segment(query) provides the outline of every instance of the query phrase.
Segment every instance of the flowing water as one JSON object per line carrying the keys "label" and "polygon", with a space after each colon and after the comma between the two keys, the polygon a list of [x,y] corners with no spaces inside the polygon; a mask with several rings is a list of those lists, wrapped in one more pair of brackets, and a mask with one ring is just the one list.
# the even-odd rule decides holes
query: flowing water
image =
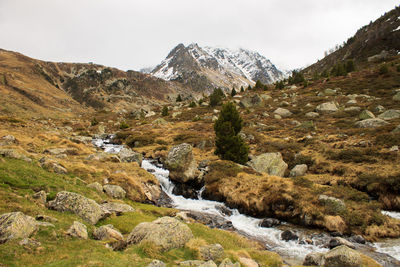
{"label": "flowing water", "polygon": [[[307,236],[308,239],[312,239],[312,245],[305,242],[293,241],[285,241],[280,238],[282,230],[275,228],[265,228],[259,226],[262,220],[241,214],[238,210],[226,207],[224,203],[202,199],[201,194],[204,190],[204,186],[198,193],[198,199],[187,199],[182,196],[173,194],[174,185],[169,178],[169,171],[164,168],[155,161],[146,159],[142,161],[142,168],[150,171],[159,181],[163,191],[171,198],[173,207],[180,210],[187,211],[192,211],[215,215],[222,217],[231,222],[233,226],[238,232],[246,235],[264,243],[269,250],[274,251],[281,255],[288,263],[301,263],[306,255],[311,252],[324,252],[329,250],[324,247],[326,240],[319,235]],[[392,239],[377,243],[371,244],[379,252],[388,254],[400,261],[400,239]],[[102,148],[105,152],[117,154],[124,146],[112,144],[113,135],[106,139],[94,139],[93,144],[98,147]],[[400,213],[383,211],[384,214],[395,218],[400,219]],[[291,228],[300,236],[300,241],[305,235],[305,230]],[[230,211],[231,215],[227,215],[221,212],[221,207]]]}

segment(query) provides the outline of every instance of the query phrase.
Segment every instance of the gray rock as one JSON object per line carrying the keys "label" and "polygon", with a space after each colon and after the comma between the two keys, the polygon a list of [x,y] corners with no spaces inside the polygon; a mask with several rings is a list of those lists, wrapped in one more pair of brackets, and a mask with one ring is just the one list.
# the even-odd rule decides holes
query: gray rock
{"label": "gray rock", "polygon": [[366,110],[362,111],[359,115],[359,119],[362,120],[375,118],[375,116],[372,112],[368,110]]}
{"label": "gray rock", "polygon": [[41,167],[50,171],[52,171],[59,174],[65,174],[68,172],[66,168],[57,162],[48,158],[44,157],[39,160]]}
{"label": "gray rock", "polygon": [[274,175],[283,177],[288,167],[288,166],[283,160],[281,153],[277,152],[275,153],[265,153],[255,157],[249,162],[248,163],[249,166],[253,168],[257,171],[266,173],[270,175]]}
{"label": "gray rock", "polygon": [[316,111],[319,113],[325,114],[332,113],[338,111],[338,108],[335,102],[326,102],[321,104],[316,107]]}
{"label": "gray rock", "polygon": [[352,106],[354,107],[349,107],[344,109],[345,112],[357,112],[361,111],[361,108],[357,106]]}
{"label": "gray rock", "polygon": [[12,135],[5,135],[7,136],[3,136],[0,140],[0,146],[6,146],[14,144],[17,144],[18,142],[14,136]]}
{"label": "gray rock", "polygon": [[110,212],[108,210],[104,210],[100,205],[93,200],[76,193],[63,191],[57,193],[56,198],[52,201],[48,202],[48,208],[56,210],[62,212],[68,211],[77,214],[78,216],[92,224],[96,224],[99,220],[104,218],[110,215]]}
{"label": "gray rock", "polygon": [[321,204],[328,205],[333,205],[337,207],[338,209],[345,210],[346,208],[346,206],[343,200],[333,197],[325,195],[321,194],[323,195],[319,195],[318,199]]}
{"label": "gray rock", "polygon": [[290,172],[290,177],[293,177],[304,176],[308,169],[308,166],[306,164],[302,164],[300,165],[296,165]]}
{"label": "gray rock", "polygon": [[165,125],[169,123],[165,120],[166,119],[161,118],[158,118],[152,122],[152,124],[157,125]]}
{"label": "gray rock", "polygon": [[400,92],[397,93],[397,94],[393,96],[393,100],[396,101],[400,101]]}
{"label": "gray rock", "polygon": [[350,237],[351,242],[353,242],[361,244],[365,244],[366,242],[366,240],[360,235],[354,235]]}
{"label": "gray rock", "polygon": [[74,136],[70,138],[71,141],[78,144],[91,144],[92,140],[92,137],[82,136]]}
{"label": "gray rock", "polygon": [[217,265],[212,261],[211,260],[206,262],[205,261],[197,260],[190,260],[182,262],[181,263],[180,261],[179,266],[186,267],[217,267]]}
{"label": "gray rock", "polygon": [[308,118],[314,118],[319,117],[319,113],[313,112],[309,112],[304,115]]}
{"label": "gray rock", "polygon": [[165,266],[164,262],[163,262],[159,260],[154,260],[146,267],[165,267]]}
{"label": "gray rock", "polygon": [[399,133],[400,131],[400,125],[399,125],[391,132],[395,133]]}
{"label": "gray rock", "polygon": [[232,262],[229,258],[225,258],[220,264],[219,267],[241,267],[240,263],[236,262],[237,263],[232,263]]}
{"label": "gray rock", "polygon": [[213,244],[211,245],[203,246],[199,248],[199,252],[200,258],[206,261],[210,260],[214,260],[213,261],[221,259],[224,255],[224,251],[223,247],[219,244]]}
{"label": "gray rock", "polygon": [[383,126],[388,124],[387,122],[381,119],[377,118],[370,118],[372,119],[367,119],[360,121],[356,122],[355,125],[356,127],[361,128],[374,128]]}
{"label": "gray rock", "polygon": [[325,261],[324,266],[327,267],[361,267],[362,265],[362,259],[359,253],[352,249],[347,247],[348,246],[340,246],[333,249],[326,253],[324,257]]}
{"label": "gray rock", "polygon": [[122,203],[114,202],[108,202],[101,204],[101,207],[111,212],[112,213],[116,213],[117,215],[123,213],[130,212],[134,212],[135,210],[130,205]]}
{"label": "gray rock", "polygon": [[127,148],[124,148],[117,154],[121,161],[122,162],[126,162],[130,163],[131,162],[136,162],[141,166],[143,158],[142,154],[140,153],[138,153],[132,150]]}
{"label": "gray rock", "polygon": [[0,216],[0,244],[4,243],[10,240],[18,238],[25,238],[29,237],[38,230],[38,226],[34,218],[26,215],[21,212],[13,212],[9,213],[5,213]]}
{"label": "gray rock", "polygon": [[282,240],[288,241],[293,240],[298,240],[298,238],[299,238],[297,234],[296,234],[291,230],[286,230],[282,232],[281,235]]}
{"label": "gray rock", "polygon": [[289,117],[293,114],[288,110],[283,108],[277,108],[274,112],[274,114],[276,114],[280,116],[286,118],[284,117]]}
{"label": "gray rock", "polygon": [[400,110],[397,110],[391,109],[389,110],[388,110],[379,115],[378,118],[385,120],[390,120],[400,118]]}
{"label": "gray rock", "polygon": [[329,242],[329,248],[333,248],[344,245],[348,247],[353,249],[355,248],[354,244],[347,240],[341,237],[333,237]]}
{"label": "gray rock", "polygon": [[70,228],[68,229],[67,234],[71,236],[83,239],[87,239],[88,237],[87,229],[86,225],[83,224],[77,221],[74,221]]}
{"label": "gray rock", "polygon": [[41,246],[41,243],[30,238],[25,238],[21,240],[18,244],[21,246],[27,247],[30,248],[35,248]]}
{"label": "gray rock", "polygon": [[99,240],[123,240],[123,235],[111,225],[104,225],[98,228],[97,228],[93,231],[93,235],[94,239]]}
{"label": "gray rock", "polygon": [[385,111],[385,108],[381,105],[379,105],[375,107],[375,111],[379,113],[381,113]]}
{"label": "gray rock", "polygon": [[174,248],[179,248],[184,246],[193,236],[193,235],[189,227],[185,224],[174,218],[170,217],[163,217],[151,222],[144,222],[137,225],[132,231],[127,238],[127,244],[135,244],[139,243],[143,241],[149,241],[161,247],[162,251],[167,251]]}
{"label": "gray rock", "polygon": [[268,218],[264,219],[260,224],[260,227],[270,228],[273,227],[280,225],[281,223],[278,219],[272,218]]}
{"label": "gray rock", "polygon": [[197,163],[193,156],[192,150],[192,146],[186,143],[181,144],[171,148],[168,154],[165,162],[165,166],[170,172],[170,179],[179,182],[184,183],[194,179],[198,177],[197,167]]}
{"label": "gray rock", "polygon": [[121,199],[125,198],[126,194],[126,191],[120,186],[116,185],[112,185],[106,184],[108,185],[104,185],[103,188],[107,195],[113,198],[117,199]]}
{"label": "gray rock", "polygon": [[87,187],[91,188],[99,192],[103,192],[103,187],[100,183],[96,182],[93,183],[89,184],[88,183]]}
{"label": "gray rock", "polygon": [[256,94],[252,96],[246,96],[241,99],[239,105],[244,108],[249,108],[253,107],[262,106],[262,98],[257,94]]}
{"label": "gray rock", "polygon": [[357,103],[358,102],[354,99],[350,100],[345,104],[352,105],[356,105]]}
{"label": "gray rock", "polygon": [[47,195],[45,191],[44,190],[40,190],[42,191],[37,192],[31,196],[33,197],[33,198],[36,202],[37,203],[43,205],[45,205],[47,201]]}
{"label": "gray rock", "polygon": [[312,252],[308,254],[307,254],[303,263],[304,266],[323,266],[324,262],[324,253],[316,252]]}
{"label": "gray rock", "polygon": [[327,88],[327,89],[324,90],[324,94],[327,96],[331,96],[336,95],[337,91],[336,90]]}

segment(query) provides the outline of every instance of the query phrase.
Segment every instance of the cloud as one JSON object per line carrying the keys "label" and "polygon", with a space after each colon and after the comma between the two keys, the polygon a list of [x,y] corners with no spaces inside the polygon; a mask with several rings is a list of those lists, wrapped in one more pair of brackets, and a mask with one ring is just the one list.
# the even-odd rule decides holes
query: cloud
{"label": "cloud", "polygon": [[241,47],[257,51],[284,68],[297,68],[314,62],[323,56],[324,51],[341,43],[354,34],[356,30],[393,8],[399,2],[390,0],[338,0],[334,1],[322,0],[305,0],[299,1],[279,0],[217,0],[145,0],[82,0],[78,1],[64,0],[1,0],[0,5],[0,47],[20,52],[39,59],[55,61],[80,62],[93,62],[123,69],[137,69],[158,64],[175,45],[182,42],[186,44],[196,42],[202,45],[219,45],[233,48]]}

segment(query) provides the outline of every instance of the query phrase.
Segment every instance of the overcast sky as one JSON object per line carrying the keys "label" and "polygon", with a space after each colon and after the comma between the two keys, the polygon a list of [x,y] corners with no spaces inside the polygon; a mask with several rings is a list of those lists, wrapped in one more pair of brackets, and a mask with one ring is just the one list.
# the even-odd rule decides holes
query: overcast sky
{"label": "overcast sky", "polygon": [[0,48],[19,52],[38,59],[53,61],[78,62],[91,62],[119,68],[125,70],[129,69],[138,70],[143,67],[154,66],[167,56],[168,52],[179,43],[188,44],[196,41],[200,46],[224,46],[230,48],[244,48],[256,51],[270,59],[275,65],[288,69],[299,68],[323,58],[324,51],[346,40],[355,33],[358,29],[396,6],[399,0],[0,0]]}

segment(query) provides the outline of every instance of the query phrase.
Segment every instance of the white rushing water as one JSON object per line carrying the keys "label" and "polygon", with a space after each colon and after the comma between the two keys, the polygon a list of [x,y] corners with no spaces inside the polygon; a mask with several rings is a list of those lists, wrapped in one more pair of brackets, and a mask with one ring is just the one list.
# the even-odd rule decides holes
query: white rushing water
{"label": "white rushing water", "polygon": [[[201,188],[198,193],[200,199],[187,199],[182,196],[173,194],[174,185],[169,178],[169,171],[152,161],[146,159],[142,161],[142,168],[151,172],[159,181],[164,192],[171,198],[173,207],[180,210],[193,211],[216,215],[222,217],[231,222],[234,228],[240,232],[245,234],[265,243],[269,250],[276,252],[287,259],[292,259],[296,262],[301,262],[308,253],[313,252],[324,252],[329,250],[323,247],[324,244],[317,237],[313,238],[313,243],[319,245],[313,245],[303,242],[300,244],[298,240],[292,241],[285,241],[280,238],[282,230],[275,228],[265,228],[259,226],[262,220],[241,214],[237,209],[231,209],[226,207],[224,203],[202,199],[201,194],[205,188]],[[371,244],[376,248],[377,252],[385,253],[399,260],[400,260],[400,239],[390,239]],[[98,147],[102,148],[107,153],[117,154],[123,149],[123,145],[118,145],[112,144],[112,140],[113,136],[110,136],[106,139],[94,139],[93,144]],[[381,211],[383,214],[392,217],[396,219],[400,219],[400,212]],[[230,210],[231,215],[226,215],[220,211],[224,209]],[[301,238],[301,231],[297,228],[297,232]]]}
{"label": "white rushing water", "polygon": [[[307,254],[311,252],[320,252],[327,251],[327,249],[322,247],[308,244],[301,244],[297,241],[285,241],[279,238],[282,232],[283,231],[276,228],[265,228],[259,226],[262,220],[241,214],[235,209],[230,209],[220,202],[201,199],[201,193],[204,189],[203,187],[199,192],[200,199],[187,199],[182,196],[172,194],[174,185],[169,179],[169,171],[162,168],[158,167],[149,160],[143,160],[142,167],[147,170],[151,170],[152,174],[160,181],[162,188],[172,200],[172,204],[175,209],[186,210],[206,213],[220,216],[227,220],[232,222],[233,227],[239,231],[264,242],[271,250],[283,255],[287,258],[291,258],[295,260],[302,261]],[[231,211],[232,215],[228,216],[221,212],[221,206]]]}

